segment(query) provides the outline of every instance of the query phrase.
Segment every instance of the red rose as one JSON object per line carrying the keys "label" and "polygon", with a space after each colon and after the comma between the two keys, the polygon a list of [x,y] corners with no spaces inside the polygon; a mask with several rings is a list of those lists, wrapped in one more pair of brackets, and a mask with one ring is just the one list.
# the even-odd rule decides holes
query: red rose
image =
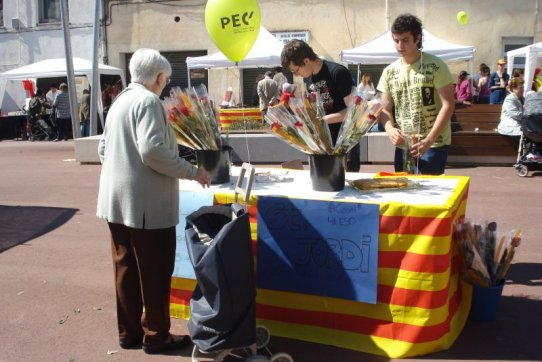
{"label": "red rose", "polygon": [[362,99],[360,96],[356,95],[354,99],[354,104],[356,104],[357,105],[361,103]]}
{"label": "red rose", "polygon": [[180,108],[181,114],[182,112],[185,116],[189,116],[189,109],[185,106],[181,106]]}

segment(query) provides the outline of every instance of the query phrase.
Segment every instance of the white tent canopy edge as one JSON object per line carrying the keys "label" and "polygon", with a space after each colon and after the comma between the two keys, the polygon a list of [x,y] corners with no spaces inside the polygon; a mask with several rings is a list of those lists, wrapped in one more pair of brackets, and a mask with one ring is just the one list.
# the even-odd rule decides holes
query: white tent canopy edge
{"label": "white tent canopy edge", "polygon": [[[0,105],[2,105],[5,94],[8,87],[8,82],[14,82],[29,79],[64,77],[67,77],[66,62],[66,58],[55,58],[41,61],[17,68],[4,72],[0,74]],[[73,57],[74,76],[86,76],[91,82],[92,76],[92,62],[81,58]],[[121,69],[107,65],[99,64],[98,67],[99,74],[116,75],[120,76],[124,88],[126,85],[123,71]],[[103,107],[100,96],[97,101],[100,118],[103,126]],[[16,99],[16,104],[23,104],[25,99]],[[2,109],[3,113],[10,111]],[[100,90],[102,84],[98,84]]]}
{"label": "white tent canopy edge", "polygon": [[[276,67],[281,65],[281,54],[284,44],[280,41],[268,31],[264,27],[260,26],[258,36],[253,46],[245,58],[237,64],[228,59],[221,51],[213,54],[197,57],[187,57],[186,59],[188,74],[188,85],[191,86],[190,77],[190,69],[206,69],[235,68],[239,69],[250,68],[269,68]],[[243,84],[242,72],[239,71],[239,83]],[[239,88],[239,98],[242,99],[242,87]]]}
{"label": "white tent canopy edge", "polygon": [[[358,47],[341,51],[340,56],[341,61],[348,63],[359,64],[388,64],[398,59],[399,57],[392,39],[391,31],[388,31],[375,39],[364,44]],[[469,46],[454,44],[441,39],[433,35],[427,29],[423,29],[423,51],[438,56],[445,61],[466,61],[471,62],[474,56],[475,49],[473,46]]]}
{"label": "white tent canopy edge", "polygon": [[[515,57],[525,57],[524,79],[529,80],[534,79],[534,74],[537,63],[538,58],[542,57],[542,41],[531,45],[509,51],[506,53],[507,57],[507,70],[508,74],[512,74],[514,63]],[[524,95],[531,89],[530,83],[526,82],[524,89]]]}
{"label": "white tent canopy edge", "polygon": [[[360,75],[360,70],[359,65],[376,64],[390,64],[399,58],[392,37],[391,31],[387,31],[371,41],[355,48],[342,50],[340,54],[340,60],[345,63],[358,64],[358,80]],[[448,42],[437,37],[430,33],[427,29],[423,29],[423,46],[422,50],[427,53],[438,56],[443,60],[447,62],[453,62],[464,61],[468,62],[468,69],[472,75],[475,48],[471,46],[460,45]]]}
{"label": "white tent canopy edge", "polygon": [[188,69],[232,68],[231,67],[247,68],[270,67],[281,66],[280,57],[282,50],[284,44],[264,28],[261,25],[258,36],[253,46],[245,58],[237,64],[228,59],[223,53],[219,52],[209,55],[197,57],[187,57],[186,61]]}

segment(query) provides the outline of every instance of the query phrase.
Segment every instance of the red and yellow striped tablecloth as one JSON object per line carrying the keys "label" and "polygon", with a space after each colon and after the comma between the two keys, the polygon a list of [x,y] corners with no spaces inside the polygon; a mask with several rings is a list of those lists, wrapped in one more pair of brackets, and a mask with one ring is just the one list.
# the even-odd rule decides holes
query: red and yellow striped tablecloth
{"label": "red and yellow striped tablecloth", "polygon": [[[444,205],[412,205],[396,202],[380,203],[377,304],[370,304],[334,298],[271,290],[258,289],[257,302],[258,323],[266,325],[274,335],[336,346],[396,358],[408,357],[430,353],[449,348],[462,331],[470,309],[471,287],[459,279],[460,263],[456,247],[452,240],[452,225],[455,220],[464,216],[468,197],[469,177],[457,177],[457,186]],[[173,317],[189,318],[189,300],[195,284],[194,280],[174,278],[172,282],[171,311]],[[257,239],[257,196],[251,196],[249,207],[253,244]],[[216,192],[214,201],[218,204],[233,202],[233,193]],[[451,178],[455,176],[439,176]]]}
{"label": "red and yellow striped tablecloth", "polygon": [[227,109],[219,109],[218,111],[219,123],[222,130],[226,130],[230,127],[232,123],[239,122],[243,122],[243,120],[259,122],[263,122],[261,111],[257,108],[229,108]]}

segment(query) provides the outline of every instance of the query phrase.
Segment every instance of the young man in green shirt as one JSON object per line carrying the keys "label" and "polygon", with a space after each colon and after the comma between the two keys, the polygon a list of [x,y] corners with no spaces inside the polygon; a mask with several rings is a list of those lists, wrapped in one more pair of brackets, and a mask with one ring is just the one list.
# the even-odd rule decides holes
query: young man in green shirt
{"label": "young man in green shirt", "polygon": [[394,43],[400,58],[385,68],[379,82],[377,89],[383,93],[383,99],[388,102],[381,120],[392,144],[396,146],[394,165],[397,172],[403,171],[415,173],[439,175],[444,173],[451,137],[450,121],[454,108],[453,78],[446,64],[439,58],[422,51],[422,24],[418,18],[409,14],[402,14],[394,22],[391,30]]}

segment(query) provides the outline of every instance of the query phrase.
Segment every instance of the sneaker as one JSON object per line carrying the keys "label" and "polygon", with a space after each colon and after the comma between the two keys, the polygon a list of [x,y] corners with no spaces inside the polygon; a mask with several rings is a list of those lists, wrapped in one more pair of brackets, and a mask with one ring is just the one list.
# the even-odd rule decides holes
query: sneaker
{"label": "sneaker", "polygon": [[525,157],[527,160],[534,161],[538,161],[542,160],[542,155],[541,155],[537,153],[530,153],[525,156]]}

